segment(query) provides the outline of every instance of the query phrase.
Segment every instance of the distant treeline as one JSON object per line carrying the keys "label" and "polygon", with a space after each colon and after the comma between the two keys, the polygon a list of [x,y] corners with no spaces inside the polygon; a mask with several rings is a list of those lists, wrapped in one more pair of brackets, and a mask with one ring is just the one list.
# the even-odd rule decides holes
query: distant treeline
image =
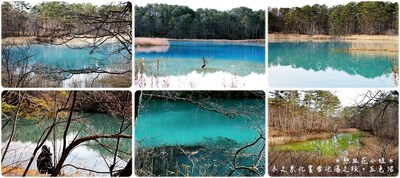
{"label": "distant treeline", "polygon": [[329,8],[325,5],[316,4],[311,6],[307,5],[302,7],[284,8],[268,8],[268,24],[270,33],[278,32],[283,33],[290,33],[316,35],[318,34],[327,35],[350,35],[355,34],[378,35],[389,34],[391,35],[398,34],[398,3],[384,2],[351,2],[345,5],[340,5]]}
{"label": "distant treeline", "polygon": [[159,4],[149,4],[143,7],[135,6],[135,36],[140,37],[152,37],[175,38],[208,39],[260,39],[265,37],[265,11],[263,10],[254,11],[251,9],[244,7],[235,8],[227,11],[220,11],[213,9],[206,9],[200,8],[195,11],[186,6]]}
{"label": "distant treeline", "polygon": [[1,11],[2,15],[1,22],[2,26],[1,33],[3,38],[8,37],[30,36],[41,37],[64,35],[68,33],[72,33],[82,35],[94,34],[101,35],[106,32],[94,30],[96,23],[102,23],[106,17],[120,23],[104,23],[102,28],[106,30],[111,29],[118,32],[128,30],[126,29],[121,30],[121,28],[126,28],[127,24],[131,24],[132,20],[130,14],[127,14],[126,17],[118,19],[116,12],[128,7],[123,3],[115,5],[106,5],[96,6],[89,3],[69,3],[61,1],[44,1],[34,5],[32,5],[24,1],[4,1],[1,5]]}

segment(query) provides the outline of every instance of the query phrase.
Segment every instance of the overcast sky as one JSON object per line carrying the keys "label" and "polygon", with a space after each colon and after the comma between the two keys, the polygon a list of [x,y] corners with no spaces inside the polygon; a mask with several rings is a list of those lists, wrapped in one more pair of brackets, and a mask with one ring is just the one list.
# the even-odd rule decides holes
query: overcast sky
{"label": "overcast sky", "polygon": [[364,96],[368,91],[369,90],[361,90],[347,89],[345,90],[335,91],[331,91],[340,99],[342,107],[343,106],[351,106],[356,104],[356,102],[359,103],[363,100]]}
{"label": "overcast sky", "polygon": [[163,3],[171,5],[184,5],[190,7],[190,8],[195,10],[199,8],[208,8],[215,9],[223,11],[228,10],[242,6],[244,6],[252,9],[253,10],[267,9],[267,2],[270,0],[137,0],[133,1],[134,5],[143,6],[144,6],[150,3]]}

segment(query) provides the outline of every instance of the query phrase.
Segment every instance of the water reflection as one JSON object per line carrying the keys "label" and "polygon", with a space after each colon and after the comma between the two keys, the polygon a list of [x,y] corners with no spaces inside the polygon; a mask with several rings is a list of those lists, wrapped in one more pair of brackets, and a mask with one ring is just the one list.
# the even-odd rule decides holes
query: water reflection
{"label": "water reflection", "polygon": [[[328,82],[315,73],[321,73],[333,71],[331,74],[339,75],[340,72],[347,74],[347,80],[356,82],[375,82],[377,81],[365,80],[358,80],[356,76],[360,76],[365,79],[375,79],[381,77],[389,78],[391,79],[386,81],[385,86],[394,86],[396,78],[391,76],[392,73],[398,73],[397,70],[398,59],[397,52],[391,52],[391,48],[387,47],[391,45],[383,45],[379,47],[389,50],[381,53],[377,47],[379,45],[372,43],[365,44],[338,42],[288,42],[283,43],[269,43],[269,65],[270,71],[278,71],[273,68],[287,66],[295,73],[296,69],[305,69],[301,73],[310,73],[305,75],[309,75],[320,78],[320,82]],[[289,68],[280,79],[284,79],[288,75],[292,75]],[[342,85],[338,80],[333,79],[334,85],[332,86],[339,87]],[[311,75],[310,71],[314,72],[316,76]],[[304,78],[304,82],[309,79],[308,78]],[[372,49],[376,49],[378,51],[372,51]],[[272,75],[278,75],[278,73]],[[375,84],[378,86],[381,84]]]}
{"label": "water reflection", "polygon": [[[265,45],[260,45],[260,43],[238,43],[220,42],[176,41],[170,41],[170,46],[168,47],[163,46],[157,47],[145,48],[141,47],[136,49],[135,54],[135,59],[144,59],[145,66],[152,66],[158,60],[162,60],[159,66],[161,75],[172,75],[176,76],[181,75],[186,75],[194,71],[200,72],[211,73],[222,71],[243,76],[248,75],[251,73],[265,73]],[[203,70],[200,66],[202,65],[202,58],[206,58],[208,62],[206,67]],[[146,75],[155,75],[151,72],[156,70],[150,70]]]}
{"label": "water reflection", "polygon": [[[44,66],[55,67],[66,69],[79,69],[92,67],[95,68],[99,67],[101,68],[108,67],[115,63],[120,63],[127,64],[127,60],[124,60],[128,52],[114,53],[112,52],[120,47],[115,43],[106,43],[96,49],[100,52],[92,52],[92,49],[88,48],[76,49],[72,49],[66,46],[62,45],[58,46],[56,45],[38,44],[32,45],[28,48],[27,46],[18,47],[24,49],[26,49],[30,56],[32,54],[31,63],[34,64],[40,64]],[[18,48],[15,46],[14,45],[10,52],[16,53],[12,55],[21,55]],[[14,57],[15,59],[19,59],[21,57]]]}
{"label": "water reflection", "polygon": [[[44,130],[52,124],[52,119],[43,119],[39,121],[31,119],[30,120],[19,118],[15,135],[13,140],[10,145],[10,150],[4,160],[3,164],[7,166],[16,166],[25,168]],[[98,143],[94,140],[86,142],[75,148],[73,150],[67,158],[64,164],[72,164],[76,166],[92,169],[98,171],[107,171],[109,170],[102,157],[112,160],[114,153],[99,144],[115,147],[116,143],[116,139],[97,139]],[[67,137],[67,143],[71,142],[75,137],[79,138],[90,135],[97,134],[114,134],[119,132],[120,125],[118,120],[103,114],[92,114],[86,113],[84,118],[71,122]],[[57,151],[56,155],[58,160],[60,158],[63,142],[63,133],[66,122],[57,126],[55,135],[51,134],[45,143],[45,144],[49,146],[52,153],[54,153],[53,148],[55,147]],[[121,169],[125,167],[127,161],[131,158],[132,146],[132,141],[129,139],[121,139],[119,144],[118,163],[116,168]],[[5,128],[2,129],[2,145],[5,145],[9,138],[12,128],[12,124],[8,124]],[[71,167],[65,167],[65,174],[70,175],[76,171],[76,169]],[[90,172],[81,171],[80,176],[89,176]],[[36,170],[36,157],[30,168]],[[127,129],[123,134],[132,134],[132,129]],[[107,176],[110,174],[93,174],[99,176]],[[54,146],[54,135],[56,137]],[[129,123],[125,126],[128,126],[132,123]]]}
{"label": "water reflection", "polygon": [[168,52],[169,48],[169,46],[150,46],[148,47],[139,47],[135,48],[135,51],[139,53],[150,53],[154,52],[157,53]]}

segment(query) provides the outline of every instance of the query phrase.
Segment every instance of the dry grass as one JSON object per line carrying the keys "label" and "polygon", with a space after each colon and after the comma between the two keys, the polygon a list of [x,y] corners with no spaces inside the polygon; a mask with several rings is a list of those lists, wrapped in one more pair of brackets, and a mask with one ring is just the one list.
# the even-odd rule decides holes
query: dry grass
{"label": "dry grass", "polygon": [[382,154],[386,155],[386,158],[392,158],[394,159],[398,157],[398,145],[399,144],[394,141],[389,139],[385,139],[368,135],[370,136],[363,137],[360,141],[361,145],[362,143],[362,148],[357,150],[356,148],[349,149],[349,154],[370,157],[382,157]]}
{"label": "dry grass", "polygon": [[339,128],[338,133],[353,133],[361,131],[355,128],[346,128],[344,129],[340,129]]}
{"label": "dry grass", "polygon": [[219,39],[175,39],[173,40],[186,41],[191,41],[208,42],[224,42],[241,43],[265,43],[265,39],[251,39],[235,40]]}
{"label": "dry grass", "polygon": [[36,37],[31,36],[33,37],[9,37],[2,39],[2,44],[5,45],[3,44],[19,45],[35,44],[37,43],[36,38]]}
{"label": "dry grass", "polygon": [[382,41],[398,41],[398,36],[394,35],[350,35],[348,36],[341,36],[340,39],[345,40],[365,40]]}
{"label": "dry grass", "polygon": [[342,36],[322,35],[312,35],[294,34],[290,34],[274,33],[272,34],[268,34],[268,40],[269,42],[290,41],[327,41],[334,40],[355,41],[383,41],[387,42],[390,41],[397,42],[398,40],[398,36],[392,35],[356,35]]}
{"label": "dry grass", "polygon": [[[375,137],[368,134],[360,140],[361,148],[351,146],[346,149],[349,152],[336,155],[320,155],[316,153],[309,152],[279,151],[269,147],[268,154],[268,171],[269,176],[346,176],[393,176],[397,175],[398,169],[398,141],[384,138]],[[339,164],[342,170],[344,165],[342,161],[345,157],[352,159],[354,158],[359,161],[363,159],[363,158],[368,160],[375,159],[375,163],[368,162],[370,163],[365,166],[355,163],[355,166],[368,169],[370,166],[374,166],[376,170],[381,164],[378,163],[378,159],[384,157],[387,164],[389,159],[394,159],[394,173],[388,173],[385,168],[385,174],[382,174],[377,171],[373,173],[366,171],[360,171],[360,173],[349,173],[341,172],[339,173],[322,171],[321,173],[314,172],[314,174],[311,174],[306,171],[303,173],[301,172],[289,173],[288,169],[290,165],[301,166],[307,168],[308,165],[313,165],[314,169],[318,165],[335,167],[334,166]],[[276,166],[280,170],[282,166],[286,167],[287,172],[272,172],[272,166]],[[343,132],[355,132],[355,129],[344,129]],[[353,164],[351,161],[347,166],[348,170]],[[337,158],[341,161],[339,163],[335,162]]]}
{"label": "dry grass", "polygon": [[[87,35],[83,36],[77,36],[69,38],[60,38],[48,40],[51,41],[56,44],[63,44],[67,43],[69,45],[73,45],[79,47],[79,46],[83,46],[97,42],[106,40],[108,42],[118,42],[118,41],[115,37],[111,38],[108,36],[103,37],[99,38],[94,36]],[[35,44],[40,43],[36,37],[34,36],[30,36],[28,37],[9,37],[2,39],[2,44],[20,45]],[[125,36],[123,37],[127,38],[129,37]]]}
{"label": "dry grass", "polygon": [[139,37],[141,38],[135,38],[135,46],[139,48],[141,47],[154,46],[169,46],[169,44],[168,39],[164,38],[145,38]]}
{"label": "dry grass", "polygon": [[352,51],[368,51],[375,52],[373,51],[388,52],[398,52],[398,43],[395,41],[355,41],[351,41],[349,50]]}
{"label": "dry grass", "polygon": [[304,135],[296,136],[287,136],[273,137],[269,137],[268,141],[268,145],[271,146],[282,145],[297,142],[301,142],[310,140],[321,139],[327,139],[332,138],[334,134],[331,132],[324,132],[322,133],[304,133]]}
{"label": "dry grass", "polygon": [[[2,176],[11,176],[15,177],[18,176],[22,176],[24,172],[25,169],[20,167],[16,167],[2,166],[1,173],[2,171]],[[27,176],[40,176],[39,172],[35,170],[29,169],[27,173]]]}
{"label": "dry grass", "polygon": [[296,142],[300,142],[317,139],[323,139],[332,138],[334,134],[333,132],[322,131],[316,132],[307,133],[300,131],[285,131],[287,132],[271,129],[273,128],[269,128],[268,131],[268,145],[271,146],[282,145]]}
{"label": "dry grass", "polygon": [[131,73],[126,73],[128,74],[116,75],[108,75],[105,77],[98,80],[98,81],[100,84],[104,84],[110,86],[114,88],[126,88],[131,87],[132,83],[132,77]]}

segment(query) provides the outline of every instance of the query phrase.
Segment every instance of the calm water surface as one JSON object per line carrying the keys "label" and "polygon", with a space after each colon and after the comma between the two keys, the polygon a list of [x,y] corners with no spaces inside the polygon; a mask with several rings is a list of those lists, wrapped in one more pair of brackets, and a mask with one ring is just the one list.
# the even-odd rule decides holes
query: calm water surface
{"label": "calm water surface", "polygon": [[[73,49],[68,47],[64,45],[59,45],[37,44],[30,46],[29,52],[32,56],[31,62],[54,67],[58,67],[69,70],[72,69],[79,69],[93,67],[99,67],[106,68],[114,63],[122,61],[123,56],[119,54],[114,54],[109,57],[108,53],[116,49],[116,45],[113,43],[107,43],[100,47],[104,53],[91,53],[91,49],[87,48],[79,49]],[[13,51],[17,51],[15,47]],[[25,47],[21,47],[24,49]]]}
{"label": "calm water surface", "polygon": [[361,148],[362,144],[361,145],[360,140],[364,135],[361,131],[356,133],[340,133],[335,135],[330,139],[318,139],[292,143],[278,146],[274,146],[270,149],[274,149],[282,151],[305,152],[312,152],[323,155],[339,155],[348,153],[348,148],[350,147]]}
{"label": "calm water surface", "polygon": [[[170,46],[166,47],[153,47],[154,50],[146,50],[146,48],[142,48],[135,51],[135,59],[138,60],[143,58],[147,67],[151,66],[155,69],[157,59],[161,60],[158,75],[185,75],[193,71],[200,72],[211,73],[219,71],[223,71],[242,76],[249,75],[250,73],[265,74],[265,45],[258,43],[239,43],[217,42],[205,42],[183,41],[170,41]],[[203,57],[207,59],[208,63],[204,69],[201,69]],[[155,75],[155,73],[149,73],[149,75]]]}
{"label": "calm water surface", "polygon": [[[137,146],[142,146],[149,147],[154,146],[187,145],[201,145],[205,139],[216,139],[219,137],[224,137],[235,141],[239,143],[246,143],[257,138],[259,136],[258,132],[248,127],[254,126],[254,122],[248,120],[242,117],[239,117],[232,119],[224,115],[202,109],[194,105],[181,101],[149,101],[140,112],[135,128],[135,140],[140,144]],[[237,108],[240,102],[260,108],[258,115],[264,117],[265,112],[264,101],[248,99],[250,100],[230,100],[222,103],[225,107],[229,107],[232,109]],[[255,122],[264,123],[264,118],[260,118]]]}
{"label": "calm water surface", "polygon": [[[21,161],[18,166],[25,168],[44,129],[51,125],[52,121],[43,121],[39,123],[33,120],[19,119],[17,125],[17,131],[13,141],[11,142],[9,150],[4,160],[3,165],[10,165],[18,160]],[[95,141],[89,141],[82,144],[74,149],[67,158],[64,164],[72,164],[76,166],[92,169],[98,171],[107,171],[109,170],[101,155],[102,155],[111,160],[113,157],[113,153],[111,153],[102,147]],[[114,134],[119,132],[119,123],[114,119],[109,116],[101,114],[91,114],[87,113],[86,119],[71,123],[71,127],[67,136],[67,143],[73,140],[75,136],[79,133],[78,138],[86,136],[90,134]],[[65,129],[65,124],[57,127],[56,146],[58,154],[57,159],[58,160],[61,154],[63,130]],[[6,129],[2,129],[2,147],[5,146],[11,133],[12,124],[8,124]],[[123,152],[132,152],[131,146],[132,142],[131,139],[121,139],[120,148]],[[118,169],[122,169],[126,164],[130,157],[131,156],[120,152],[119,154],[124,160],[119,159]],[[53,134],[51,134],[45,144],[50,147],[50,149],[53,154],[52,159],[54,158]],[[107,139],[98,139],[103,144],[115,146],[117,140]],[[65,167],[65,173],[69,175],[73,174],[76,169],[69,167]],[[36,157],[30,168],[31,169],[37,170]],[[80,176],[88,176],[90,172],[81,171]],[[105,176],[109,176],[109,174],[92,174],[90,175]],[[132,130],[128,129],[123,134],[131,134]],[[41,149],[36,156],[37,157],[40,153]]]}
{"label": "calm water surface", "polygon": [[[250,114],[250,118],[245,118],[240,115],[232,119],[219,113],[202,109],[195,105],[182,101],[151,100],[144,103],[143,107],[140,111],[135,127],[135,149],[150,149],[155,147],[160,148],[171,146],[190,146],[195,147],[198,152],[190,158],[198,161],[195,165],[185,156],[181,154],[176,155],[176,160],[179,164],[173,162],[169,167],[165,168],[165,165],[157,165],[158,166],[168,170],[172,173],[176,172],[176,166],[180,167],[181,171],[186,169],[182,166],[185,164],[197,168],[189,174],[192,176],[200,176],[205,174],[200,170],[196,169],[201,167],[208,168],[208,172],[213,172],[220,176],[225,175],[230,168],[230,163],[236,150],[248,144],[253,142],[259,137],[259,133],[252,128],[258,125],[262,127],[265,125],[265,101],[254,99],[231,99],[233,100],[214,101],[226,111],[231,110],[242,111],[237,108],[246,108],[251,107],[254,112]],[[253,146],[246,148],[240,154],[248,156],[242,156],[236,161],[240,165],[252,165],[266,142],[260,141]],[[259,165],[264,166],[263,160]],[[263,170],[258,171],[263,172]]]}
{"label": "calm water surface", "polygon": [[345,49],[350,48],[350,44],[345,42],[282,42],[274,43],[268,43],[269,57],[268,68],[269,83],[271,87],[396,87],[398,72],[398,55],[391,53],[379,53],[371,54],[371,52],[361,52],[353,53]]}

